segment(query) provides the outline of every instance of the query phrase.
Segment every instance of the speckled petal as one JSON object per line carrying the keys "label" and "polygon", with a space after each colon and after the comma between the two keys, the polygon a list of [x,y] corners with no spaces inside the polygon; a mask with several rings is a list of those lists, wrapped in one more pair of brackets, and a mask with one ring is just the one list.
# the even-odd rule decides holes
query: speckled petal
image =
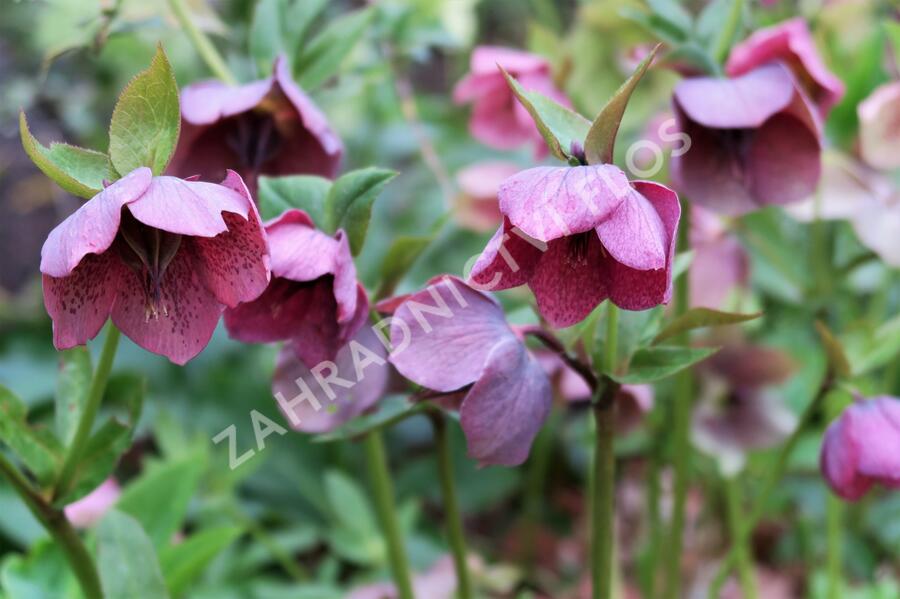
{"label": "speckled petal", "polygon": [[521,230],[514,230],[509,220],[505,219],[504,225],[500,227],[491,239],[474,265],[470,274],[470,279],[481,288],[487,290],[502,290],[522,285],[527,282],[546,248],[547,244],[530,238]]}

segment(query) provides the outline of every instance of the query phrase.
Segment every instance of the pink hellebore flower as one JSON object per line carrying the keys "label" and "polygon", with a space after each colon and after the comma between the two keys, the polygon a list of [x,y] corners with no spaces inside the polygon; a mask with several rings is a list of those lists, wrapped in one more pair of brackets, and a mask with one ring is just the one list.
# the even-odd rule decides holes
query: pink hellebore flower
{"label": "pink hellebore flower", "polygon": [[499,161],[485,161],[473,164],[460,170],[455,176],[461,192],[457,200],[455,215],[462,225],[475,231],[482,232],[493,230],[504,220],[499,208],[497,197],[501,183],[521,169],[514,163]]}
{"label": "pink hellebore flower", "polygon": [[748,38],[733,48],[725,66],[726,73],[731,77],[742,75],[772,61],[780,61],[791,70],[800,84],[817,107],[821,116],[826,117],[831,108],[841,100],[845,91],[844,83],[827,69],[817,51],[814,41],[807,25],[803,18],[797,17],[755,32]]}
{"label": "pink hellebore flower", "polygon": [[109,478],[86,496],[66,506],[64,510],[68,520],[77,528],[88,528],[101,519],[116,502],[121,494],[120,487],[114,478]]}
{"label": "pink hellebore flower", "polygon": [[409,296],[397,308],[391,322],[392,363],[404,377],[431,390],[446,393],[459,391],[465,394],[459,407],[461,425],[467,439],[469,455],[484,465],[519,465],[526,459],[533,440],[549,412],[551,401],[550,383],[540,364],[506,322],[502,308],[493,298],[470,287],[455,277],[446,276],[436,280],[425,289]]}
{"label": "pink hellebore flower", "polygon": [[860,125],[860,151],[865,162],[876,168],[886,170],[900,167],[900,80],[881,85],[866,99],[858,105],[857,109]]}
{"label": "pink hellebore flower", "polygon": [[45,306],[53,321],[54,344],[59,350],[83,344],[96,335],[108,318],[135,343],[180,365],[197,355],[207,344],[225,307],[256,298],[269,282],[269,254],[266,238],[254,205],[240,177],[230,170],[221,185],[166,176],[153,177],[149,168],[140,167],[105,188],[49,233],[41,254]]}
{"label": "pink hellebore flower", "polygon": [[836,494],[849,501],[855,501],[863,497],[876,482],[889,488],[900,489],[900,399],[886,395],[856,402],[845,410],[827,429],[820,456],[820,466],[827,483]]}
{"label": "pink hellebore flower", "polygon": [[265,228],[271,249],[273,278],[267,289],[258,298],[225,311],[225,323],[231,337],[243,342],[264,343],[289,340],[296,356],[311,369],[323,360],[331,360],[367,320],[368,300],[365,290],[357,281],[356,272],[345,233],[340,229],[334,237],[317,230],[307,214],[299,209],[291,209],[265,224]]}
{"label": "pink hellebore flower", "polygon": [[803,199],[815,190],[820,175],[821,127],[818,116],[788,70],[780,64],[768,64],[733,79],[699,78],[682,80],[675,88],[673,105],[681,129],[691,140],[690,150],[672,157],[671,174],[676,189],[698,204],[722,214],[740,215],[770,204],[786,204]]}
{"label": "pink hellebore flower", "polygon": [[474,103],[469,129],[474,138],[490,147],[498,149],[512,149],[530,142],[534,144],[536,158],[545,157],[549,151],[529,113],[516,99],[498,66],[502,67],[526,89],[539,92],[561,104],[571,106],[570,102],[553,82],[549,63],[542,57],[522,51],[507,48],[490,46],[479,46],[472,52],[469,73],[454,88],[454,100],[457,104]]}
{"label": "pink hellebore flower", "polygon": [[320,110],[292,79],[286,61],[280,58],[275,61],[273,77],[238,86],[231,86],[216,80],[200,82],[185,87],[181,93],[182,129],[175,155],[168,171],[179,176],[200,175],[205,178],[218,178],[228,168],[235,168],[245,179],[255,198],[258,175],[278,176],[296,174],[313,174],[332,178],[337,172],[343,151],[343,144]]}
{"label": "pink hellebore flower", "polygon": [[582,320],[607,297],[619,307],[630,310],[643,310],[668,301],[671,295],[671,270],[680,211],[677,195],[667,187],[656,183],[639,181],[632,184],[619,168],[607,164],[572,167],[538,167],[521,172],[506,181],[499,191],[499,205],[505,219],[473,267],[470,279],[480,287],[500,290],[527,284],[535,294],[539,312],[555,327],[566,327]]}
{"label": "pink hellebore flower", "polygon": [[718,216],[698,206],[691,206],[690,241],[694,255],[689,272],[691,304],[694,307],[703,307],[720,310],[735,290],[746,286],[749,278],[749,256],[737,238],[726,230]]}

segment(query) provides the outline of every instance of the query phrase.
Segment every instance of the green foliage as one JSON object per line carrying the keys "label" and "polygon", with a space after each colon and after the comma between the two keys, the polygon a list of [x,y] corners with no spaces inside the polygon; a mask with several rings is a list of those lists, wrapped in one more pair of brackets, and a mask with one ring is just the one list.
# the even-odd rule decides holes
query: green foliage
{"label": "green foliage", "polygon": [[105,599],[165,599],[169,597],[154,547],[144,530],[136,519],[117,510],[113,510],[105,515],[99,526],[97,536],[97,565]]}
{"label": "green foliage", "polygon": [[52,482],[62,463],[62,448],[52,432],[45,428],[31,426],[26,419],[27,409],[24,403],[7,388],[0,386],[0,440],[8,446],[22,461],[26,468],[32,472],[42,486]]}
{"label": "green foliage", "polygon": [[63,446],[67,447],[71,442],[87,399],[93,373],[90,354],[86,347],[77,347],[60,352],[60,370],[57,379],[55,412],[56,426],[56,434]]}
{"label": "green foliage", "polygon": [[179,596],[200,576],[210,563],[217,556],[236,540],[243,532],[240,527],[232,526],[216,526],[191,534],[187,539],[177,544],[160,549],[159,562],[166,585],[172,596]]}
{"label": "green foliage", "polygon": [[745,322],[761,317],[763,313],[743,314],[725,312],[701,307],[691,309],[668,322],[653,340],[654,345],[685,332],[699,328],[712,327],[734,324]]}
{"label": "green foliage", "polygon": [[303,89],[311,90],[320,86],[336,73],[343,61],[359,41],[374,15],[374,8],[366,8],[342,16],[332,21],[301,50],[296,63],[295,72],[298,82]]}
{"label": "green foliage", "polygon": [[292,62],[313,23],[327,4],[327,0],[258,0],[255,7],[249,33],[249,49],[251,57],[255,60],[259,71],[267,75],[270,71],[274,60],[279,55],[283,55],[288,61]]}
{"label": "green foliage", "polygon": [[380,283],[375,297],[383,298],[392,295],[397,285],[421,255],[430,245],[434,240],[434,235],[422,236],[398,236],[393,240],[383,261],[380,277]]}
{"label": "green foliage", "polygon": [[335,181],[328,193],[325,206],[325,223],[323,228],[332,231],[343,228],[346,232],[353,256],[359,254],[363,245],[371,216],[373,203],[387,183],[397,175],[395,171],[373,167],[369,167],[347,173]]}
{"label": "green foliage", "polygon": [[135,76],[121,94],[113,112],[109,130],[109,154],[111,163],[119,175],[125,175],[139,167],[149,167],[155,175],[162,174],[174,153],[180,130],[180,109],[177,85],[168,59],[160,45],[148,69]]}
{"label": "green foliage", "polygon": [[623,384],[638,384],[655,382],[673,375],[705,359],[716,352],[719,348],[697,348],[678,346],[654,346],[638,350],[632,357],[627,374],[621,375],[610,375],[615,380]]}
{"label": "green foliage", "polygon": [[369,432],[385,429],[409,417],[422,413],[429,408],[429,404],[425,402],[414,402],[404,395],[389,395],[379,400],[378,410],[353,419],[334,430],[316,436],[315,442],[327,442],[344,441],[356,439]]}
{"label": "green foliage", "polygon": [[260,176],[258,184],[258,199],[261,216],[265,221],[274,218],[291,208],[298,208],[306,212],[317,226],[323,226],[325,222],[325,203],[328,192],[332,185],[330,180],[321,177],[310,175],[296,175],[292,176],[274,177]]}
{"label": "green foliage", "polygon": [[362,489],[350,478],[336,471],[332,471],[325,474],[325,492],[330,505],[334,525],[328,535],[329,543],[334,551],[343,558],[360,565],[368,565],[382,563],[386,556],[386,550],[373,509]]}

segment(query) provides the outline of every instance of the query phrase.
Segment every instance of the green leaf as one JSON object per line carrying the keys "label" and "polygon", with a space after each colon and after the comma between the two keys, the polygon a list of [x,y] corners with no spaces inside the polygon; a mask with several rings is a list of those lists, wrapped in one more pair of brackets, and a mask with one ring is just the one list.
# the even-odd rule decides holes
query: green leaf
{"label": "green leaf", "polygon": [[275,58],[280,54],[293,61],[303,39],[312,23],[326,5],[327,0],[259,0],[255,7],[249,35],[249,50],[261,72],[268,73]]}
{"label": "green leaf", "polygon": [[697,328],[712,327],[734,324],[753,320],[762,316],[762,312],[745,314],[724,312],[701,307],[691,309],[677,317],[666,325],[663,329],[653,340],[653,344],[657,344],[680,334]]}
{"label": "green leaf", "polygon": [[83,598],[61,548],[56,542],[48,538],[41,538],[29,548],[27,556],[12,552],[7,553],[0,571],[0,582],[9,599],[79,599]]}
{"label": "green leaf", "polygon": [[106,154],[62,143],[52,142],[48,148],[42,145],[30,132],[25,113],[21,111],[19,120],[21,142],[27,155],[42,172],[66,191],[83,198],[91,198],[103,189],[103,180],[112,178],[109,159]]}
{"label": "green leaf", "polygon": [[87,398],[93,374],[90,354],[85,346],[79,346],[59,353],[60,357],[60,371],[57,378],[55,411],[56,433],[63,446],[67,447],[71,442],[77,428],[80,417]]}
{"label": "green leaf", "polygon": [[97,565],[105,599],[163,599],[169,596],[153,545],[138,521],[128,515],[117,510],[111,510],[100,522],[97,533]]}
{"label": "green leaf", "polygon": [[180,132],[180,110],[177,85],[169,62],[161,46],[159,46],[149,68],[135,76],[120,95],[113,112],[109,130],[110,137],[109,154],[113,167],[121,176],[143,166],[149,167],[156,176],[163,172],[174,152]]}
{"label": "green leaf", "polygon": [[657,45],[636,68],[633,74],[620,87],[600,112],[593,122],[584,140],[584,146],[585,154],[588,164],[611,164],[613,160],[613,151],[618,130],[632,93],[639,82],[651,64],[661,45]]}
{"label": "green leaf", "polygon": [[369,167],[347,173],[335,181],[328,193],[325,206],[325,229],[332,232],[343,228],[346,232],[353,255],[358,255],[364,243],[374,201],[388,182],[398,174],[394,171],[373,167]]}
{"label": "green leaf", "polygon": [[705,359],[716,352],[719,348],[702,348],[659,346],[655,346],[638,350],[634,355],[629,366],[628,373],[623,376],[609,375],[615,380],[623,384],[638,384],[659,381],[672,375]]}
{"label": "green leaf", "polygon": [[671,25],[687,37],[693,28],[693,16],[684,8],[679,0],[646,0],[653,14]]}
{"label": "green leaf", "polygon": [[118,509],[131,515],[139,521],[157,548],[168,545],[172,536],[182,525],[189,503],[197,488],[205,466],[204,461],[193,455],[178,461],[165,463],[149,471],[125,488],[117,504]]}
{"label": "green leaf", "polygon": [[[640,348],[649,345],[653,337],[660,327],[664,313],[664,306],[657,306],[651,309],[639,311],[619,310],[617,345],[616,372],[620,372],[630,361],[634,353]],[[595,368],[599,372],[605,372],[605,355],[607,324],[607,312],[610,304],[606,302],[598,308],[596,322],[593,329],[592,358]]]}
{"label": "green leaf", "polygon": [[62,462],[62,448],[52,432],[45,428],[32,428],[26,419],[27,409],[24,403],[7,388],[0,386],[0,440],[8,446],[34,475],[43,487],[52,482]]}
{"label": "green leaf", "polygon": [[343,61],[363,36],[364,31],[374,16],[373,8],[366,8],[346,14],[330,22],[300,53],[295,70],[296,78],[301,87],[307,91],[315,89],[335,74]]}
{"label": "green leaf", "polygon": [[839,377],[847,377],[851,375],[851,368],[845,352],[841,343],[824,323],[820,321],[816,321],[815,326],[823,345],[828,359],[829,367],[833,373]]}
{"label": "green leaf", "polygon": [[688,40],[684,31],[673,25],[666,20],[655,14],[649,13],[629,7],[624,7],[619,12],[620,16],[625,19],[633,22],[645,29],[648,33],[672,46],[676,46]]}
{"label": "green leaf", "polygon": [[573,141],[582,146],[591,126],[591,122],[579,114],[567,108],[538,92],[526,90],[507,72],[503,68],[498,66],[503,73],[508,84],[519,101],[530,114],[553,155],[561,160],[566,161],[570,158],[570,150]]}
{"label": "green leaf", "polygon": [[377,411],[354,418],[333,431],[317,435],[312,439],[317,443],[323,443],[356,439],[370,432],[383,429],[409,417],[424,412],[430,405],[426,402],[411,402],[406,395],[388,395],[380,400]]}
{"label": "green leaf", "polygon": [[325,221],[325,200],[332,185],[331,181],[322,177],[310,175],[296,175],[294,176],[272,177],[263,176],[259,177],[257,194],[262,218],[268,220],[277,217],[287,210],[293,208],[298,208],[305,211],[312,219],[317,226],[323,226]]}
{"label": "green leaf", "polygon": [[239,537],[243,532],[242,528],[235,526],[219,526],[191,534],[188,538],[176,545],[172,545],[164,548],[160,552],[160,566],[169,592],[174,596],[182,595],[193,581],[197,579],[214,558]]}
{"label": "green leaf", "polygon": [[885,20],[883,22],[884,28],[892,50],[894,59],[896,64],[900,64],[900,23],[895,21]]}
{"label": "green leaf", "polygon": [[376,297],[383,298],[391,295],[400,281],[434,239],[434,235],[427,236],[400,236],[395,238],[382,263],[380,282]]}
{"label": "green leaf", "polygon": [[329,543],[334,551],[346,559],[355,563],[365,565],[377,564],[382,561],[385,555],[385,547],[372,509],[362,489],[352,479],[337,471],[331,471],[325,474],[325,489],[334,520],[334,524],[328,532]]}
{"label": "green leaf", "polygon": [[878,327],[870,339],[867,339],[863,351],[854,356],[850,361],[852,365],[852,371],[857,375],[865,374],[888,364],[900,354],[900,314]]}
{"label": "green leaf", "polygon": [[53,503],[59,508],[82,498],[98,486],[112,474],[121,455],[130,447],[134,429],[140,417],[146,385],[142,377],[132,374],[119,374],[109,380],[104,397],[104,405],[121,404],[126,410],[125,417],[112,416],[92,434],[76,467],[71,488]]}

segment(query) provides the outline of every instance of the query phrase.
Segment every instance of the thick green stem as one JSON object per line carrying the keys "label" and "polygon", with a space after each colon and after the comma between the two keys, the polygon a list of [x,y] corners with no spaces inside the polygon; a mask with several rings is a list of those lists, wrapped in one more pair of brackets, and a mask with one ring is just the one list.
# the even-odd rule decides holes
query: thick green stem
{"label": "thick green stem", "polygon": [[63,551],[70,566],[78,581],[83,593],[87,599],[102,599],[101,583],[94,563],[84,544],[61,510],[55,509],[42,498],[18,469],[0,453],[0,472],[8,481],[35,517],[51,535]]}
{"label": "thick green stem", "polygon": [[73,483],[78,465],[93,428],[94,422],[101,403],[117,349],[120,336],[120,332],[111,322],[107,328],[107,333],[99,361],[93,375],[86,403],[79,419],[78,426],[70,444],[54,490],[54,500],[63,497],[69,492]]}
{"label": "thick green stem", "polygon": [[614,541],[614,506],[615,472],[614,439],[615,393],[609,389],[616,385],[608,380],[594,403],[593,410],[596,424],[593,466],[593,478],[591,486],[591,564],[593,599],[611,599],[613,589]]}
{"label": "thick green stem", "polygon": [[[668,554],[665,596],[671,599],[678,599],[681,595],[682,580],[681,571],[686,505],[691,463],[690,426],[693,392],[693,375],[690,369],[686,369],[676,375],[675,387],[672,441],[674,476],[674,498],[672,519],[668,545]],[[674,311],[676,318],[688,310],[690,293],[688,273],[684,273],[676,282],[676,293]],[[690,216],[690,204],[683,198],[681,221],[678,243],[680,252],[689,250]],[[688,333],[682,333],[676,341],[685,346],[689,343]]]}
{"label": "thick green stem", "polygon": [[733,477],[727,477],[724,483],[726,494],[729,529],[734,543],[737,566],[743,599],[754,599],[758,596],[756,588],[755,577],[751,556],[746,538],[742,533],[742,501],[739,481]]}
{"label": "thick green stem", "polygon": [[237,80],[229,69],[219,53],[211,42],[192,20],[184,0],[169,0],[169,5],[175,17],[185,31],[201,57],[216,77],[230,85],[237,85]]}
{"label": "thick green stem", "polygon": [[438,467],[443,498],[447,536],[451,549],[458,583],[456,596],[460,599],[470,599],[472,595],[470,579],[467,562],[467,553],[460,510],[455,489],[454,472],[452,456],[452,448],[445,418],[442,413],[433,412],[429,414],[432,422],[438,454]]}
{"label": "thick green stem", "polygon": [[660,475],[662,456],[656,440],[659,436],[658,433],[652,436],[655,444],[650,448],[651,453],[648,467],[646,483],[647,492],[646,501],[648,528],[649,533],[641,567],[641,579],[645,597],[655,597],[659,556],[663,541],[663,529],[659,506],[660,496]]}
{"label": "thick green stem", "polygon": [[618,332],[619,310],[615,305],[609,302],[607,312],[607,320],[606,343],[604,355],[604,368],[607,374],[615,374],[618,360]]}
{"label": "thick green stem", "polygon": [[828,493],[826,510],[827,544],[828,599],[840,599],[842,595],[842,526],[843,506],[839,499]]}
{"label": "thick green stem", "polygon": [[389,470],[385,446],[380,431],[375,430],[364,436],[364,452],[371,482],[375,506],[387,546],[389,560],[399,599],[414,599],[408,562],[404,542],[394,510],[395,505],[393,488]]}

